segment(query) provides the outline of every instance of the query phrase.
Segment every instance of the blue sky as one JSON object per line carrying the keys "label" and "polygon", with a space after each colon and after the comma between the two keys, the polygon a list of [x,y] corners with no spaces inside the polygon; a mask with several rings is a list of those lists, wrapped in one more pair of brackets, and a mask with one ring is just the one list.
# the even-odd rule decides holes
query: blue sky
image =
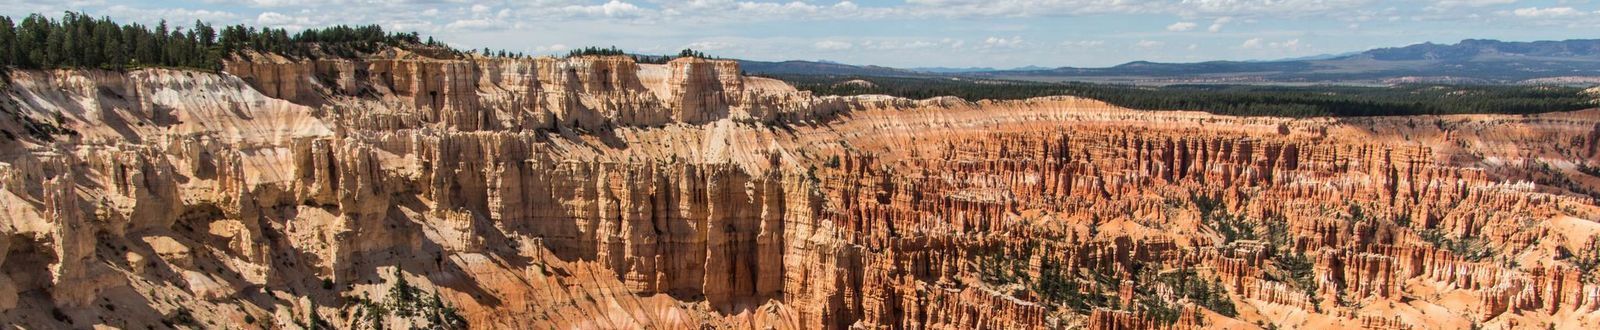
{"label": "blue sky", "polygon": [[245,24],[296,29],[337,24],[381,24],[392,30],[417,31],[463,48],[492,48],[543,54],[563,53],[574,47],[615,45],[626,50],[647,53],[673,53],[688,46],[716,56],[763,60],[821,60],[902,67],[1106,66],[1137,60],[1172,62],[1272,59],[1354,51],[1424,42],[1451,43],[1464,39],[1549,40],[1600,37],[1600,0],[845,0],[542,0],[514,1],[420,0],[316,0],[64,1],[0,0],[0,14],[17,17],[36,12],[59,18],[61,11],[74,10],[124,21],[153,22],[163,18],[177,22],[207,21],[217,24]]}

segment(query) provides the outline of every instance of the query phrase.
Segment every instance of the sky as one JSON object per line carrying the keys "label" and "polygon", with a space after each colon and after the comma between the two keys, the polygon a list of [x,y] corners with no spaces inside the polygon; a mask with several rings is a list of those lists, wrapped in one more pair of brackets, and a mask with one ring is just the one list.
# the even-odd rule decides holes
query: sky
{"label": "sky", "polygon": [[1191,62],[1214,60],[1263,60],[1342,53],[1425,42],[1452,43],[1471,38],[1519,41],[1600,38],[1600,0],[776,0],[540,0],[506,1],[441,0],[159,0],[107,1],[97,0],[0,0],[0,14],[18,18],[34,12],[56,17],[69,10],[110,17],[118,21],[152,23],[162,19],[187,24],[199,19],[218,25],[246,24],[294,30],[340,24],[380,24],[390,31],[415,31],[465,49],[494,48],[533,54],[563,54],[569,49],[590,46],[615,46],[635,53],[664,54],[691,47],[713,56],[757,60],[825,60],[851,64],[902,67],[1102,67],[1134,61]]}

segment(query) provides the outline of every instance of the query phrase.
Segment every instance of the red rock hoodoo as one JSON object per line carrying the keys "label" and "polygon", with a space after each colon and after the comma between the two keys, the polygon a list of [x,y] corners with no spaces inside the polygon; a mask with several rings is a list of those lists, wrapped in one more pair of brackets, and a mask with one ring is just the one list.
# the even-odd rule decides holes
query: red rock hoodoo
{"label": "red rock hoodoo", "polygon": [[0,320],[30,328],[314,327],[313,322],[344,328],[466,325],[472,328],[936,328],[940,329],[1349,328],[1390,329],[1600,327],[1600,285],[1596,274],[1600,176],[1600,111],[1522,115],[1294,119],[1128,110],[1085,98],[1055,97],[1013,101],[911,100],[879,96],[818,97],[770,79],[740,76],[736,62],[688,58],[642,65],[624,56],[523,59],[439,59],[389,50],[363,59],[296,60],[267,56],[229,61],[221,74],[153,69],[132,72],[12,70],[4,87],[0,150]]}

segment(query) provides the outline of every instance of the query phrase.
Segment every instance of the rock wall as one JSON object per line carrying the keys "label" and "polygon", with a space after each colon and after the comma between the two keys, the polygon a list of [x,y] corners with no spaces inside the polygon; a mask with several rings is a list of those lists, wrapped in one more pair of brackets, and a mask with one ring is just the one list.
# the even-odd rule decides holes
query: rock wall
{"label": "rock wall", "polygon": [[[384,118],[373,118],[374,113],[356,113],[354,120],[390,119],[396,111],[413,118],[405,128],[434,126],[457,130],[554,130],[570,127],[589,131],[626,126],[654,127],[672,123],[703,124],[730,117],[741,122],[777,123],[784,120],[816,118],[818,112],[829,113],[837,104],[822,101],[788,87],[745,90],[745,81],[765,79],[741,76],[736,61],[681,58],[664,65],[636,63],[628,56],[591,56],[567,58],[487,58],[435,59],[399,50],[390,50],[361,60],[331,59],[298,62],[273,55],[244,56],[225,62],[224,71],[245,81],[265,95],[306,105],[378,111]],[[773,82],[757,81],[759,85],[770,86]]]}
{"label": "rock wall", "polygon": [[[1241,118],[1186,112],[1144,112],[1068,97],[972,102],[951,98],[815,97],[769,80],[739,76],[736,62],[689,58],[660,65],[634,63],[626,57],[435,59],[393,50],[363,59],[300,61],[260,56],[229,62],[224,74],[172,71],[12,71],[0,120],[0,216],[0,321],[37,328],[265,325],[297,329],[314,314],[332,327],[439,326],[447,306],[472,328],[676,328],[696,326],[766,328],[1341,328],[1592,327],[1600,325],[1600,286],[1579,268],[1600,229],[1600,211],[1585,190],[1600,181],[1579,166],[1599,163],[1600,116],[1592,111],[1536,115],[1319,119]],[[25,122],[58,124],[65,132],[41,138],[20,132]],[[442,318],[383,313],[372,306],[403,306]]]}

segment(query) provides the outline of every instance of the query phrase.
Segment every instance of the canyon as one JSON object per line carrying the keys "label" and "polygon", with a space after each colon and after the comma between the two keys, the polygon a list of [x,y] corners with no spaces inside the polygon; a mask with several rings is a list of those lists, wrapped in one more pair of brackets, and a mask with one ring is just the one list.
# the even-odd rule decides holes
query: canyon
{"label": "canyon", "polygon": [[1132,110],[1069,95],[1007,101],[812,95],[773,79],[744,75],[735,61],[687,57],[652,65],[621,56],[519,58],[454,56],[390,49],[356,58],[295,59],[246,53],[224,62],[222,70],[7,70],[0,109],[0,321],[25,328],[393,328],[560,329],[721,328],[733,329],[1336,328],[1400,329],[1529,328],[1592,329],[1600,326],[1600,207],[1600,110],[1540,114],[1319,118],[1233,117],[1194,112]]}

